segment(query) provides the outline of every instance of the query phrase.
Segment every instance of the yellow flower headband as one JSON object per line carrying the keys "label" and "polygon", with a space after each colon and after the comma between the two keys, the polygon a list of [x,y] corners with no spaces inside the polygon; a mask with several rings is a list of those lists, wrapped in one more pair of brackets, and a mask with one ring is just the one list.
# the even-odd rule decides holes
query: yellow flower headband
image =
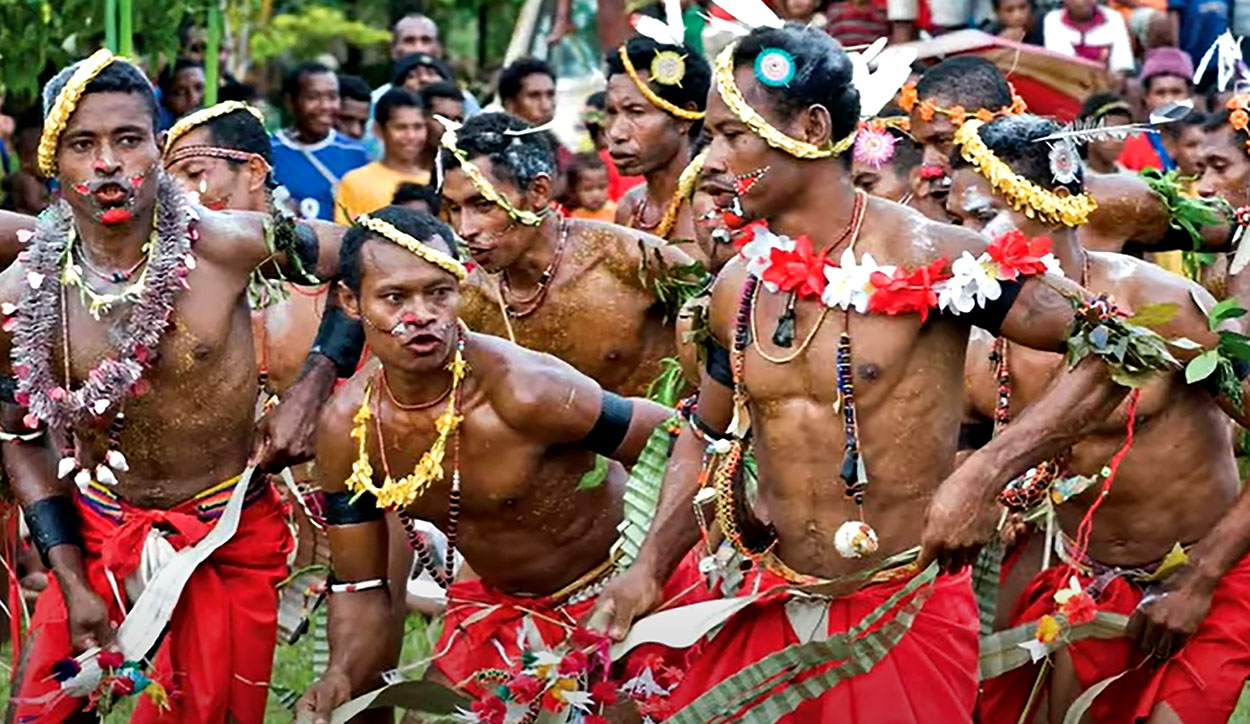
{"label": "yellow flower headband", "polygon": [[817,159],[840,155],[848,149],[854,141],[857,131],[853,131],[838,142],[821,147],[795,139],[781,132],[770,124],[746,102],[735,82],[733,54],[738,43],[734,42],[727,46],[716,59],[715,73],[720,95],[732,112],[749,128],[771,146],[800,159]]}
{"label": "yellow flower headband", "polygon": [[1088,193],[1062,197],[1018,175],[986,146],[978,132],[985,123],[979,120],[968,120],[957,129],[954,138],[963,158],[970,163],[1015,210],[1047,223],[1076,227],[1085,223],[1092,212],[1097,208],[1097,204]]}
{"label": "yellow flower headband", "polygon": [[105,68],[117,59],[108,49],[100,49],[79,64],[60,91],[45,118],[37,153],[37,163],[39,171],[46,177],[50,178],[56,174],[56,156],[59,140],[87,85]]}
{"label": "yellow flower headband", "polygon": [[[461,168],[481,195],[506,211],[509,217],[522,224],[529,226],[537,226],[542,223],[543,215],[515,208],[506,197],[499,193],[484,176],[478,167],[469,160],[467,154],[458,147],[456,133],[461,126],[455,121],[436,115],[435,117],[445,129],[440,141],[440,146],[450,152],[457,160]],[[528,132],[535,132],[543,129],[537,128]]]}
{"label": "yellow flower headband", "polygon": [[[662,98],[651,89],[648,84],[639,77],[626,49],[626,45],[622,44],[618,49],[619,56],[627,74],[642,95],[654,106],[682,120],[696,121],[705,118],[705,111],[693,111],[682,108]],[[681,66],[684,72],[684,56],[678,56],[670,51],[662,51],[682,62]],[[680,74],[676,81],[665,83],[669,85],[680,85]],[[668,62],[673,63],[671,57]]]}
{"label": "yellow flower headband", "polygon": [[439,267],[452,274],[462,281],[467,277],[467,270],[463,264],[451,256],[428,245],[401,231],[391,224],[381,219],[362,214],[356,218],[354,223],[380,235],[402,247],[426,261]]}
{"label": "yellow flower headband", "polygon": [[175,142],[195,128],[219,117],[241,110],[250,113],[263,127],[264,117],[260,110],[249,104],[239,101],[228,101],[195,111],[176,122],[168,131],[164,149],[164,153],[167,157]]}

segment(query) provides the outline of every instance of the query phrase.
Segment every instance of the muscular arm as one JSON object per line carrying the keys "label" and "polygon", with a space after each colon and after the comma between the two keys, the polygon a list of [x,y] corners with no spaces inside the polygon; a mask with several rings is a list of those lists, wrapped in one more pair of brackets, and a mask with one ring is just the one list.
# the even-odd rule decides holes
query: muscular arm
{"label": "muscular arm", "polygon": [[299,280],[301,269],[324,280],[337,277],[341,237],[348,228],[321,221],[295,220],[293,236],[274,239],[276,250],[270,249],[266,236],[266,225],[275,223],[269,214],[241,211],[214,212],[200,208],[202,236],[198,251],[212,256],[218,262],[246,273],[258,267],[268,274]]}
{"label": "muscular arm", "polygon": [[1124,238],[1123,253],[1134,253],[1180,250],[1223,251],[1228,250],[1232,227],[1228,222],[1200,227],[1202,242],[1195,250],[1195,241],[1185,229],[1172,227],[1170,210],[1164,197],[1154,191],[1144,179],[1134,173],[1119,173],[1090,178],[1087,186],[1100,206],[1090,220],[1090,231],[1100,238]]}
{"label": "muscular arm", "polygon": [[24,246],[18,239],[18,231],[34,231],[35,225],[35,217],[0,210],[0,268],[6,268],[11,265]]}

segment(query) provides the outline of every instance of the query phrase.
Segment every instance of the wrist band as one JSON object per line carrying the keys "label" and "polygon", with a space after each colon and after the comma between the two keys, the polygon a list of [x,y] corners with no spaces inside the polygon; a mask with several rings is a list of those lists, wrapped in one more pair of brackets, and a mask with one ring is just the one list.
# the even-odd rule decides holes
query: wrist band
{"label": "wrist band", "polygon": [[31,534],[31,538],[45,567],[50,571],[52,567],[47,551],[56,546],[69,544],[82,548],[83,544],[79,514],[74,502],[65,495],[41,499],[24,507],[24,517]]}
{"label": "wrist band", "polygon": [[363,325],[357,320],[351,319],[338,306],[327,306],[323,314],[310,354],[320,354],[331,360],[335,365],[338,377],[347,378],[354,374],[362,352],[364,343]]}
{"label": "wrist band", "polygon": [[328,583],[327,590],[329,594],[355,593],[380,588],[384,588],[388,582],[386,578],[379,578],[353,582],[341,582],[333,578],[326,583]]}

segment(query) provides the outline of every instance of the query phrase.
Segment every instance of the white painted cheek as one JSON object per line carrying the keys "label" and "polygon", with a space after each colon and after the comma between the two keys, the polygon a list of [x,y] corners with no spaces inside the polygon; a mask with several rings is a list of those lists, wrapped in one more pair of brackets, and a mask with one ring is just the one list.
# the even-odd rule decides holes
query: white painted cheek
{"label": "white painted cheek", "polygon": [[982,231],[984,235],[992,239],[1017,229],[1015,225],[1007,211],[1002,211],[984,226]]}

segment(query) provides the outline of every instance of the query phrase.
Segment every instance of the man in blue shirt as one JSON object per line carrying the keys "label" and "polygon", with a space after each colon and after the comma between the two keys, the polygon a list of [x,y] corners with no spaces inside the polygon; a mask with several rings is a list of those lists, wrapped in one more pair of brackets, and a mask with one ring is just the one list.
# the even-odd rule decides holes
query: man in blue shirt
{"label": "man in blue shirt", "polygon": [[272,149],[275,178],[280,187],[277,198],[288,198],[290,205],[301,218],[333,221],[335,188],[344,174],[369,162],[364,149],[358,142],[337,132],[334,128],[340,104],[338,77],[326,66],[316,63],[306,63],[295,68],[284,81],[284,91],[293,119],[293,127],[275,132]]}

